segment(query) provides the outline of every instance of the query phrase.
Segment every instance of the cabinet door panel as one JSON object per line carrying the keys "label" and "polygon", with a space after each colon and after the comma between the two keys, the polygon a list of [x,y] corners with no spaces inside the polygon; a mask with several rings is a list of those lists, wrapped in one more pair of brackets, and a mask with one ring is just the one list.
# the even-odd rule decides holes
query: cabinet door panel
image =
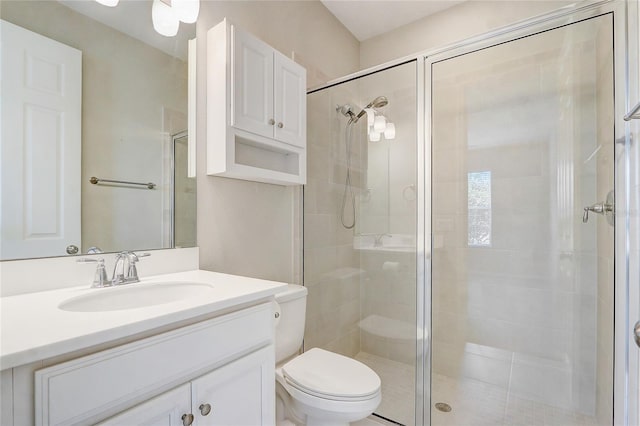
{"label": "cabinet door panel", "polygon": [[[232,426],[247,426],[270,425],[275,424],[275,371],[275,359],[273,346],[268,346],[197,379],[192,382],[192,411],[196,418],[195,426],[219,425]],[[203,415],[200,406],[210,404],[211,410],[208,414]]]}
{"label": "cabinet door panel", "polygon": [[274,88],[276,125],[275,132],[275,138],[280,141],[302,147],[306,146],[306,70],[302,67],[282,55],[276,53],[275,58],[275,84]]}
{"label": "cabinet door panel", "polygon": [[267,137],[273,137],[273,126],[270,121],[274,119],[273,108],[273,49],[261,41],[233,26],[232,91],[233,89],[231,124],[238,128]]}
{"label": "cabinet door panel", "polygon": [[104,426],[141,425],[148,426],[183,426],[182,416],[186,414],[191,414],[191,401],[190,394],[191,390],[189,384],[185,384],[123,412],[100,423],[97,425]]}

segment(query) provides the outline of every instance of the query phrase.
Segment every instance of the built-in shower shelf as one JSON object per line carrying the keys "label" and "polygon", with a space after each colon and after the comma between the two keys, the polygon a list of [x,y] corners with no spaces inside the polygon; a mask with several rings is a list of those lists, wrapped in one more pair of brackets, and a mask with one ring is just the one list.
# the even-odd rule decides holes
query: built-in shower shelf
{"label": "built-in shower shelf", "polygon": [[406,340],[412,341],[416,339],[421,340],[422,338],[422,331],[415,326],[415,324],[374,314],[375,315],[370,315],[360,321],[359,326],[361,330],[380,338]]}

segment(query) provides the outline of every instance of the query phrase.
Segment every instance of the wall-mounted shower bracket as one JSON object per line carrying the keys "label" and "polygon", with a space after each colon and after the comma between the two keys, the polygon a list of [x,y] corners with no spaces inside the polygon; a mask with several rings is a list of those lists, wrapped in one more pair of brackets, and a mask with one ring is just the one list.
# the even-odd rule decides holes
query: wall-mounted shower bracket
{"label": "wall-mounted shower bracket", "polygon": [[614,222],[615,205],[614,198],[614,192],[612,189],[607,195],[606,202],[596,203],[590,206],[584,207],[583,220],[582,218],[583,223],[587,223],[589,218],[589,212],[600,214],[604,215],[606,219],[608,224],[613,226]]}

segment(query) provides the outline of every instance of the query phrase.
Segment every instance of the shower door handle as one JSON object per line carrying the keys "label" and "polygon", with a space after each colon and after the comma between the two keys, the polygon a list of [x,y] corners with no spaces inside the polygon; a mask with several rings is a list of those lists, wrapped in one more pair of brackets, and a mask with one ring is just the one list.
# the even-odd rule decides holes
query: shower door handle
{"label": "shower door handle", "polygon": [[640,349],[640,321],[637,321],[634,327],[634,339],[636,344]]}
{"label": "shower door handle", "polygon": [[582,219],[583,223],[587,223],[589,218],[589,212],[595,213],[602,214],[606,217],[607,221],[610,225],[613,225],[614,207],[614,192],[610,191],[607,195],[606,201],[599,203],[594,204],[590,206],[584,207],[584,211]]}

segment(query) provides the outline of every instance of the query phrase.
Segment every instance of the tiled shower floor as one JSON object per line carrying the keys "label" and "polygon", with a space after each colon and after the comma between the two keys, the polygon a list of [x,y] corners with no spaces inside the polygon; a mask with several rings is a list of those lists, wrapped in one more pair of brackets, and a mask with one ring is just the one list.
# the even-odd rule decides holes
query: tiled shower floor
{"label": "tiled shower floor", "polygon": [[[598,426],[595,418],[512,395],[504,387],[469,378],[456,379],[440,374],[433,374],[433,403],[441,401],[451,405],[452,411],[448,413],[432,410],[432,426]],[[414,370],[411,366],[366,353],[362,351],[354,357],[376,371],[382,381],[382,401],[376,413],[407,426],[414,426]]]}
{"label": "tiled shower floor", "polygon": [[432,389],[434,402],[442,401],[451,405],[453,411],[445,413],[432,409],[432,425],[437,426],[585,426],[597,426],[596,420],[592,417],[550,406],[546,404],[512,396],[505,388],[472,379],[457,379],[434,373]]}

